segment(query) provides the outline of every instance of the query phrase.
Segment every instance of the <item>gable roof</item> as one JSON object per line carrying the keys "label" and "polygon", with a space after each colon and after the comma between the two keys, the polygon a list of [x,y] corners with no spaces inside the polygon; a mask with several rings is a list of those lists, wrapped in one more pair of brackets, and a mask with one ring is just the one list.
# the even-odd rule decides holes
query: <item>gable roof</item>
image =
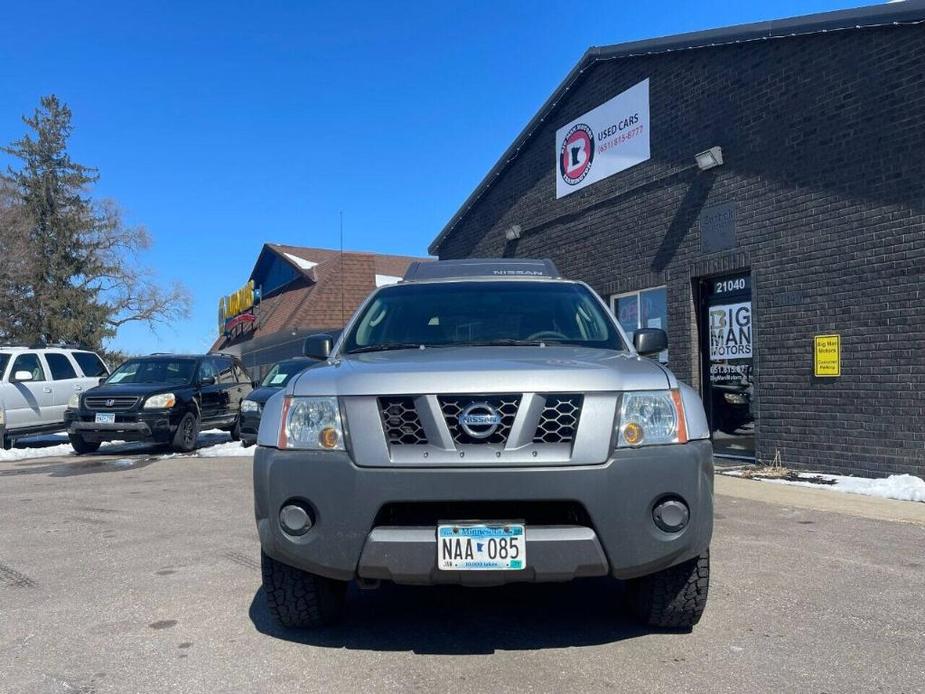
{"label": "gable roof", "polygon": [[214,344],[212,350],[223,349],[284,330],[319,330],[340,329],[356,309],[376,287],[401,279],[411,262],[430,260],[426,258],[348,251],[302,247],[268,243],[264,245],[250,278],[258,280],[259,273],[264,272],[270,259],[280,259],[296,271],[294,277],[265,295],[256,306],[257,320],[255,329],[249,333],[228,338],[220,336]]}
{"label": "gable roof", "polygon": [[720,28],[606,46],[589,48],[556,89],[540,108],[428,247],[428,252],[437,256],[442,243],[519,153],[553,111],[572,86],[597,62],[726,45],[794,37],[819,33],[925,22],[925,0],[905,0],[883,4]]}

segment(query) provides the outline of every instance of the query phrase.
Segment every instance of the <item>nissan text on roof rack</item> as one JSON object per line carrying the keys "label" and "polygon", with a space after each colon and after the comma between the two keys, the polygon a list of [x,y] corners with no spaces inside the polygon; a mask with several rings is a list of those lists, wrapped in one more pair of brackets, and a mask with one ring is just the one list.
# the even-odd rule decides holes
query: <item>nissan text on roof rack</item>
{"label": "nissan text on roof rack", "polygon": [[306,340],[307,355],[326,360],[296,377],[264,405],[254,463],[255,510],[262,552],[263,581],[270,611],[286,627],[311,627],[333,622],[341,612],[349,580],[369,588],[384,580],[407,584],[457,584],[479,586],[606,576],[626,581],[631,609],[648,625],[689,629],[699,621],[707,599],[713,515],[712,450],[703,407],[696,393],[650,356],[667,348],[664,331],[644,328],[628,338],[598,296],[584,283],[564,280],[551,261],[488,259],[411,264],[402,283],[376,289],[352,318],[334,347],[326,336]]}

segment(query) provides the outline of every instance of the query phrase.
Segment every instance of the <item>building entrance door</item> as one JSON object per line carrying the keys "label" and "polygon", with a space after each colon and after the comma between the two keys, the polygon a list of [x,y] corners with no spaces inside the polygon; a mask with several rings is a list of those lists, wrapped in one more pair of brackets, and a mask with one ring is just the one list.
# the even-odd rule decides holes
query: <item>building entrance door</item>
{"label": "building entrance door", "polygon": [[703,398],[711,428],[714,450],[717,455],[753,458],[755,454],[755,442],[753,410],[755,395],[753,364],[754,326],[751,295],[751,273],[745,272],[702,280],[700,286],[701,305],[700,310],[701,362],[703,366]]}

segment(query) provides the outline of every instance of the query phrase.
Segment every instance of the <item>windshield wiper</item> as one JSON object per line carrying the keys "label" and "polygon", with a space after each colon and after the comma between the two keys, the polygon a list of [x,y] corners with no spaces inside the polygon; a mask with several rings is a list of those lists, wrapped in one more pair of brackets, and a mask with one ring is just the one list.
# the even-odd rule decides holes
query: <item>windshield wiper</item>
{"label": "windshield wiper", "polygon": [[354,354],[370,352],[386,351],[410,349],[420,349],[426,346],[419,343],[389,343],[387,344],[380,344],[361,346],[352,349],[346,352],[346,354]]}
{"label": "windshield wiper", "polygon": [[477,341],[462,343],[458,346],[544,346],[548,343],[554,343],[558,341],[554,340],[534,340],[507,338],[502,338],[493,340]]}

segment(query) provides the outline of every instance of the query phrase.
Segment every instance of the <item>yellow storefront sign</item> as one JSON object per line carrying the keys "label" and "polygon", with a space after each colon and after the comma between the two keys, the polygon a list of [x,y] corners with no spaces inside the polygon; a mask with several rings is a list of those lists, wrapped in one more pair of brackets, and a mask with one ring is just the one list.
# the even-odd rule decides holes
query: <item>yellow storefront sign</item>
{"label": "yellow storefront sign", "polygon": [[235,292],[227,296],[223,297],[219,300],[218,315],[218,320],[219,334],[223,334],[225,323],[227,320],[253,307],[254,306],[255,290],[254,280],[250,280],[245,285]]}
{"label": "yellow storefront sign", "polygon": [[814,338],[814,375],[817,377],[838,377],[841,375],[840,342],[840,335],[816,335]]}

